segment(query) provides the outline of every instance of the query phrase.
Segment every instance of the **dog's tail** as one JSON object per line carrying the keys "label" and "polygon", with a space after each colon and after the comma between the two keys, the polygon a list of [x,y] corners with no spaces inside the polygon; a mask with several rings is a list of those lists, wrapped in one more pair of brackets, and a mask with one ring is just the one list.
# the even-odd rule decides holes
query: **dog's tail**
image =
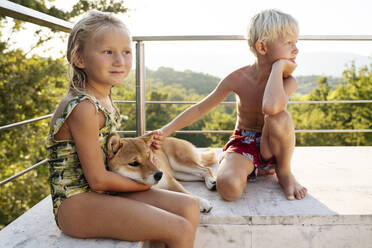
{"label": "dog's tail", "polygon": [[201,154],[201,163],[205,166],[211,166],[215,164],[216,164],[217,160],[216,159],[216,154],[213,148],[207,147]]}

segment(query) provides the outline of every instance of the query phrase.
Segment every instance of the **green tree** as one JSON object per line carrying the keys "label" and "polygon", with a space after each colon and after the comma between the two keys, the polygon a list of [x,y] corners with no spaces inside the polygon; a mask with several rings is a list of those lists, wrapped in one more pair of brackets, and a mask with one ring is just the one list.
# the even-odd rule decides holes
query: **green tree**
{"label": "green tree", "polygon": [[[343,104],[301,104],[290,106],[290,111],[294,120],[296,129],[372,129],[372,124],[371,109],[370,104]],[[333,90],[327,83],[327,78],[323,77],[318,77],[318,88],[313,89],[308,95],[297,97],[294,100],[313,100],[317,101],[322,100],[369,100],[372,93],[372,69],[367,66],[357,69],[353,62],[350,67],[345,69],[343,73],[343,83]],[[305,145],[309,146],[314,145],[346,146],[351,145],[372,145],[372,137],[371,133],[333,133],[307,134],[296,134],[297,145]]]}
{"label": "green tree", "polygon": [[[21,50],[10,51],[6,52],[3,49],[0,54],[0,102],[0,126],[33,118],[52,113],[61,96],[65,94],[66,84],[66,66],[62,59],[55,59],[33,56],[27,59]],[[31,165],[43,160],[46,156],[44,148],[45,139],[49,129],[48,120],[44,120],[39,122],[6,130],[0,132],[0,179],[3,180],[22,170]],[[8,224],[16,217],[39,201],[48,194],[49,190],[47,183],[47,167],[43,166],[38,169],[0,188],[0,226]]]}

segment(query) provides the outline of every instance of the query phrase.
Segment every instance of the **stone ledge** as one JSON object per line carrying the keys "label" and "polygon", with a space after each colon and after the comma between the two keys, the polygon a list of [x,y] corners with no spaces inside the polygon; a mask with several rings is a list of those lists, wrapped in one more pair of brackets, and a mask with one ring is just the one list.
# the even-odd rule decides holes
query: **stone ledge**
{"label": "stone ledge", "polygon": [[281,248],[285,247],[290,248],[345,248],[349,247],[368,248],[372,248],[372,225],[365,226],[355,225],[328,225],[318,226],[314,225],[310,226],[294,225],[208,225],[199,227],[196,240],[195,247],[199,248],[210,247],[233,248]]}
{"label": "stone ledge", "polygon": [[[255,183],[248,183],[241,199],[234,202],[227,202],[221,199],[217,192],[207,190],[203,183],[183,183],[188,190],[211,201],[214,207],[210,213],[202,215],[195,242],[195,248],[218,247],[225,248],[234,247],[318,247],[347,247],[372,248],[372,147],[296,147],[292,162],[292,170],[298,180],[309,189],[309,194],[301,201],[296,200],[290,201],[286,200],[278,184],[275,176],[260,177]],[[105,239],[74,239],[60,232],[53,219],[51,200],[49,196],[0,232],[0,248],[68,248],[72,247],[91,248],[131,248],[138,247],[138,242],[127,242]],[[218,153],[222,150],[216,149]]]}
{"label": "stone ledge", "polygon": [[315,225],[372,225],[372,215],[335,215],[333,216],[252,216],[237,216],[233,217],[229,216],[221,217],[214,217],[208,218],[208,216],[203,216],[200,225],[222,225],[228,223],[232,225],[303,225],[301,226]]}
{"label": "stone ledge", "polygon": [[9,225],[0,231],[0,248],[70,248],[74,247],[85,248],[137,248],[139,243],[137,242],[125,242],[116,240],[104,239],[76,239],[68,236],[61,232],[55,223],[52,211],[52,204],[51,197],[48,196],[24,214],[18,218]]}

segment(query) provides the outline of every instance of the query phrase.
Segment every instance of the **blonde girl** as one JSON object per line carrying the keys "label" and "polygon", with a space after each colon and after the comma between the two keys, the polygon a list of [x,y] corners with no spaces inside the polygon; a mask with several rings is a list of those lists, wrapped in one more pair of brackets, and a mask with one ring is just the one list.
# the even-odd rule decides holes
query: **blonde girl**
{"label": "blonde girl", "polygon": [[68,41],[67,58],[69,63],[70,79],[69,91],[60,103],[52,118],[50,133],[47,139],[47,147],[49,162],[51,192],[56,223],[63,232],[71,236],[81,238],[111,238],[132,241],[146,240],[163,242],[169,247],[192,247],[200,215],[198,202],[192,197],[182,194],[168,191],[152,189],[148,186],[136,182],[107,170],[105,145],[108,136],[118,128],[120,117],[118,110],[114,105],[111,96],[111,88],[122,84],[131,69],[132,61],[131,36],[125,25],[114,15],[97,11],[91,11],[72,28]]}

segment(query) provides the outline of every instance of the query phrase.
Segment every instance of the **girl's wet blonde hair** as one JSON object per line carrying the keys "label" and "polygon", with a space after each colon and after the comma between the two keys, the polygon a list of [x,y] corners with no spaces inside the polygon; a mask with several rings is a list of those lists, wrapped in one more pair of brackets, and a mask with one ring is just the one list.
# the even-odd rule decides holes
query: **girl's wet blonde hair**
{"label": "girl's wet blonde hair", "polygon": [[130,36],[129,31],[124,23],[118,18],[111,13],[108,13],[95,10],[91,10],[79,21],[75,24],[69,36],[67,50],[67,59],[69,63],[69,91],[75,95],[88,95],[85,91],[87,76],[85,72],[80,68],[75,65],[75,63],[83,51],[84,45],[93,35],[101,29],[106,27],[121,28],[125,29]]}
{"label": "girl's wet blonde hair", "polygon": [[269,9],[260,12],[253,17],[250,22],[248,26],[247,33],[248,43],[251,51],[256,55],[255,45],[257,41],[273,41],[281,35],[293,35],[298,36],[299,31],[299,27],[297,21],[290,15],[275,9]]}

